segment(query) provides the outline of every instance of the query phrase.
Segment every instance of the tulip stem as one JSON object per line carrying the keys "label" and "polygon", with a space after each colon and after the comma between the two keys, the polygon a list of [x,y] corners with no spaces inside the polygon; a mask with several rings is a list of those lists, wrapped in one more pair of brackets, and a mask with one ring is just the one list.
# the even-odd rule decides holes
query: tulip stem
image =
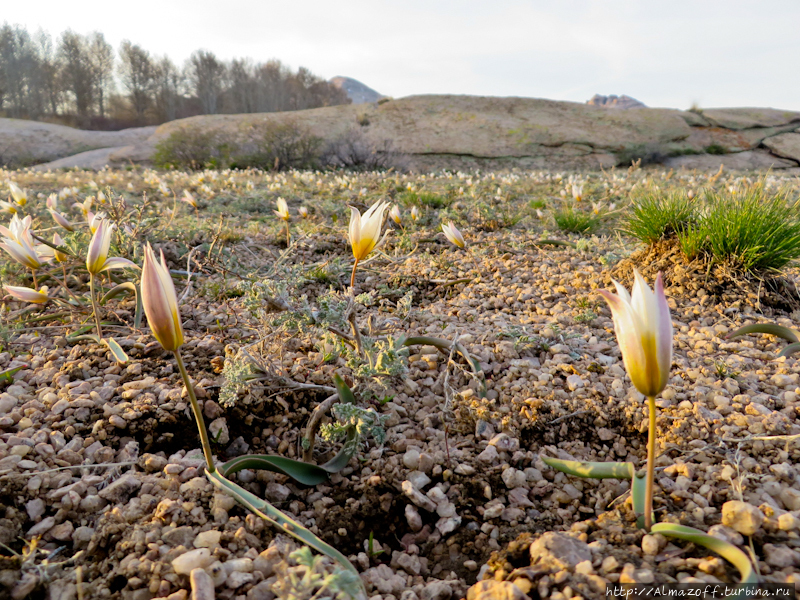
{"label": "tulip stem", "polygon": [[174,354],[189,397],[192,409],[199,431],[201,442],[209,473],[215,473],[215,468],[212,456],[210,443],[201,410],[190,378],[181,355],[179,349],[175,349]]}
{"label": "tulip stem", "polygon": [[92,304],[94,318],[96,326],[97,332],[97,336],[102,340],[102,331],[100,319],[99,314],[99,309],[96,298],[95,287],[95,278],[94,274],[90,273],[90,296]]}
{"label": "tulip stem", "polygon": [[645,495],[645,505],[644,509],[645,529],[648,533],[652,526],[652,511],[654,491],[655,448],[656,424],[656,412],[655,397],[648,397],[649,423],[647,454],[646,484]]}
{"label": "tulip stem", "polygon": [[31,269],[32,273],[33,283],[33,288],[34,290],[38,290],[38,282],[37,278],[36,271],[35,269]]}
{"label": "tulip stem", "polygon": [[353,290],[355,282],[355,278],[357,266],[358,266],[359,261],[356,257],[353,267],[351,275],[350,285],[351,291]]}
{"label": "tulip stem", "polygon": [[286,221],[285,227],[286,231],[286,244],[287,250],[290,246],[291,242],[289,221]]}

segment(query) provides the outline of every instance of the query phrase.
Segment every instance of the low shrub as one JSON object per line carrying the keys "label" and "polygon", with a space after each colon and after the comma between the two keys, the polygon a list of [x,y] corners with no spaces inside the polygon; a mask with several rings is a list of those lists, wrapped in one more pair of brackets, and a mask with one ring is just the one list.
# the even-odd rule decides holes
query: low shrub
{"label": "low shrub", "polygon": [[204,131],[196,128],[184,127],[174,132],[156,145],[153,161],[156,167],[168,169],[178,169],[201,170],[207,168],[219,168],[227,166],[233,144],[233,140],[230,135],[217,131]]}
{"label": "low shrub", "polygon": [[292,121],[277,123],[267,121],[252,125],[242,133],[236,151],[230,162],[230,168],[254,168],[266,170],[307,169],[318,167],[320,160],[321,139],[313,135],[306,129]]}
{"label": "low shrub", "polygon": [[378,171],[390,169],[405,170],[405,161],[403,156],[394,150],[391,140],[374,141],[359,129],[354,128],[345,132],[328,143],[321,155],[321,162],[325,167],[361,171]]}

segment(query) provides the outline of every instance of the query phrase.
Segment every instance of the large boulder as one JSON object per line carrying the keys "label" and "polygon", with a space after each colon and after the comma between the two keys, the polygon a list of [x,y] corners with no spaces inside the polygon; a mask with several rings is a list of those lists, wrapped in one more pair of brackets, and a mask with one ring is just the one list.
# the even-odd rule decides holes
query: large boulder
{"label": "large boulder", "polygon": [[769,108],[722,108],[720,109],[706,109],[702,111],[702,116],[713,125],[736,130],[760,127],[778,127],[792,123],[800,123],[800,112],[789,111]]}
{"label": "large boulder", "polygon": [[774,154],[800,162],[800,133],[784,133],[763,140],[763,145],[770,149]]}
{"label": "large boulder", "polygon": [[704,154],[671,157],[663,161],[664,166],[677,169],[681,168],[703,170],[717,170],[722,166],[729,170],[754,170],[781,169],[797,167],[797,162],[780,158],[762,150],[754,150],[728,154],[718,155]]}

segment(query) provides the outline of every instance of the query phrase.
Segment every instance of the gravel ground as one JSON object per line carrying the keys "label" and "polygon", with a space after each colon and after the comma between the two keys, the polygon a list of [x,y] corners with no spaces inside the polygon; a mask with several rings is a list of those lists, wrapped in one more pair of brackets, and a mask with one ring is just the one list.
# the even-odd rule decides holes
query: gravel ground
{"label": "gravel ground", "polygon": [[[240,485],[269,500],[351,558],[374,600],[602,598],[608,583],[690,581],[737,582],[735,569],[706,549],[637,531],[625,480],[581,480],[548,469],[540,457],[645,463],[647,408],[625,374],[609,311],[595,290],[609,287],[611,276],[627,280],[636,264],[652,282],[651,256],[615,233],[610,223],[595,236],[557,235],[577,247],[541,245],[542,236],[555,237],[533,202],[558,203],[568,174],[515,174],[503,180],[468,174],[421,178],[396,175],[167,174],[109,171],[101,173],[3,173],[43,194],[71,185],[80,199],[97,183],[137,197],[146,190],[165,211],[174,204],[158,185],[193,188],[210,218],[176,222],[187,244],[160,240],[174,269],[186,269],[188,248],[197,246],[195,265],[209,265],[217,243],[228,252],[227,270],[243,270],[273,264],[343,264],[332,285],[347,285],[350,258],[341,223],[330,225],[330,202],[343,217],[345,201],[359,202],[403,187],[458,190],[445,215],[461,215],[468,251],[457,250],[435,233],[439,217],[430,208],[422,222],[393,233],[382,254],[358,272],[357,292],[376,290],[376,304],[360,308],[359,323],[384,322],[392,333],[458,339],[482,365],[487,393],[462,361],[430,346],[413,346],[403,373],[381,381],[383,397],[364,400],[386,417],[384,445],[371,444],[328,483],[307,489],[278,474],[245,470],[237,474]],[[1,596],[15,598],[171,598],[272,599],[286,580],[287,557],[294,543],[214,489],[203,476],[202,453],[175,362],[145,330],[132,329],[134,301],[114,300],[108,306],[116,337],[132,360],[121,367],[104,347],[64,337],[77,324],[29,321],[32,313],[21,303],[5,301],[0,369],[25,364],[0,393],[0,488]],[[753,551],[765,581],[800,583],[800,484],[797,410],[800,376],[796,358],[775,358],[785,342],[765,335],[724,338],[740,325],[768,320],[798,329],[798,313],[767,305],[756,287],[711,283],[678,263],[671,268],[666,288],[675,328],[675,354],[668,387],[658,399],[656,518],[700,528]],[[245,453],[274,453],[299,459],[299,442],[311,411],[326,395],[289,388],[278,381],[329,385],[335,372],[353,382],[354,370],[343,357],[331,359],[309,332],[271,332],[234,289],[228,271],[198,272],[181,305],[187,340],[183,351],[221,460]],[[620,202],[646,178],[660,185],[736,185],[739,180],[641,172],[584,177],[592,194]],[[219,404],[224,365],[244,346],[268,362],[276,378],[241,392],[233,407]],[[295,246],[288,252],[270,212],[278,194],[312,209],[312,222],[297,226]],[[480,215],[481,189],[499,206],[516,206],[523,220],[495,227]],[[248,194],[257,198],[250,213],[218,220],[213,204],[239,210],[230,198]],[[311,303],[331,281],[301,285]],[[411,309],[400,318],[398,298],[412,292]],[[796,287],[799,271],[790,268],[785,280]]]}

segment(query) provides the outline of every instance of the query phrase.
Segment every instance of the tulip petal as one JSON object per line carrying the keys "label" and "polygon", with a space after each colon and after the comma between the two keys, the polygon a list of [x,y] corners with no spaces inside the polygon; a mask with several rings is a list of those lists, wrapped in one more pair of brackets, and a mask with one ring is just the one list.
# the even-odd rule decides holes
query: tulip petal
{"label": "tulip petal", "polygon": [[125,268],[134,268],[139,269],[140,267],[131,261],[127,259],[120,257],[108,257],[99,270],[99,271],[103,271],[112,269]]}

